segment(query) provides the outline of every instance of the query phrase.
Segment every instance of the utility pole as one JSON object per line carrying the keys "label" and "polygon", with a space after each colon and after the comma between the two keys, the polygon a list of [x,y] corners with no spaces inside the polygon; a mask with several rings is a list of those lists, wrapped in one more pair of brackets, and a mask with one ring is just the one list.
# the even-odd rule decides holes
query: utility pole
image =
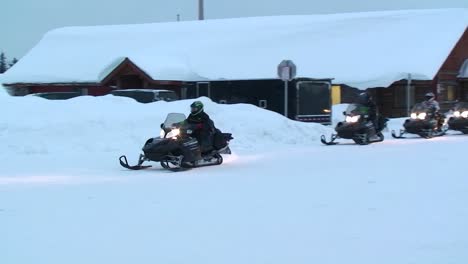
{"label": "utility pole", "polygon": [[204,20],[204,0],[199,0],[198,3],[198,20]]}
{"label": "utility pole", "polygon": [[411,90],[412,76],[409,72],[407,79],[406,99],[406,101],[407,115],[410,116],[411,112],[410,105],[411,107]]}

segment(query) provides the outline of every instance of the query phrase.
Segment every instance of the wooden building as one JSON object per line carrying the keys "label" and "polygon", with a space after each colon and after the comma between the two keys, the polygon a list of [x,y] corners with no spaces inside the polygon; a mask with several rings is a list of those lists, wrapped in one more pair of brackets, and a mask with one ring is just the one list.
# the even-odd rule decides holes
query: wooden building
{"label": "wooden building", "polygon": [[[243,18],[227,20],[212,20],[175,23],[157,23],[153,24],[62,28],[48,33],[36,47],[2,76],[3,82],[11,95],[19,96],[33,93],[50,92],[78,92],[84,95],[103,96],[115,89],[161,89],[175,91],[182,100],[206,95],[218,103],[248,103],[284,114],[284,93],[283,82],[276,77],[276,66],[284,59],[292,59],[298,67],[297,77],[289,83],[288,96],[288,117],[296,120],[327,123],[330,119],[331,103],[350,103],[360,91],[369,89],[385,115],[395,117],[407,115],[407,108],[422,99],[425,93],[433,91],[446,109],[457,100],[468,100],[466,64],[468,57],[468,9],[394,11],[289,17]],[[412,73],[411,83],[402,73]]]}
{"label": "wooden building", "polygon": [[457,81],[459,86],[459,91],[458,96],[460,99],[460,101],[463,101],[468,102],[468,59],[466,59],[460,69],[459,74],[457,77]]}
{"label": "wooden building", "polygon": [[52,83],[22,83],[4,84],[8,89],[10,94],[14,96],[21,96],[29,94],[51,92],[79,92],[83,95],[99,96],[109,94],[112,90],[119,89],[157,89],[172,90],[179,94],[180,94],[183,81],[165,81],[155,80],[128,58],[124,58],[122,61],[114,66],[109,73],[104,76],[103,79],[98,82],[90,82],[92,83],[82,82]]}
{"label": "wooden building", "polygon": [[388,87],[374,87],[369,89],[370,93],[373,95],[383,114],[389,117],[398,117],[407,116],[408,103],[408,94],[409,96],[410,109],[414,104],[424,100],[424,94],[430,92],[434,93],[441,106],[442,110],[445,111],[452,107],[457,101],[468,101],[468,87],[467,83],[468,73],[468,26],[461,37],[454,43],[453,48],[446,58],[440,62],[440,67],[436,74],[432,80],[413,80],[403,79],[395,82]]}

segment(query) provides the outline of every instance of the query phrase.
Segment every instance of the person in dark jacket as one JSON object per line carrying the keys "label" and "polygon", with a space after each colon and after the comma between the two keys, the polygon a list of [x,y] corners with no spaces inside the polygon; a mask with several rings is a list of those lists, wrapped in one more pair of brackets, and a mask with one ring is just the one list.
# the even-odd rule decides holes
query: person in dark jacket
{"label": "person in dark jacket", "polygon": [[202,153],[208,152],[213,149],[213,138],[215,131],[215,127],[214,122],[210,119],[209,115],[204,112],[204,107],[203,103],[199,101],[196,101],[191,104],[191,112],[186,121],[188,124],[192,125],[193,131],[192,136],[196,138],[199,142]]}
{"label": "person in dark jacket", "polygon": [[435,100],[435,96],[434,93],[430,92],[425,94],[425,100],[422,104],[426,107],[430,109],[432,114],[434,114],[434,115],[438,113],[440,109],[439,103]]}
{"label": "person in dark jacket", "polygon": [[362,92],[364,93],[360,93],[357,99],[357,103],[368,108],[368,120],[372,122],[376,130],[378,129],[377,110],[377,106],[370,96],[367,92]]}
{"label": "person in dark jacket", "polygon": [[437,121],[437,128],[440,132],[444,123],[445,116],[439,112],[440,108],[439,103],[435,100],[435,96],[434,93],[430,92],[425,94],[425,100],[422,104],[426,107],[430,109],[430,113]]}

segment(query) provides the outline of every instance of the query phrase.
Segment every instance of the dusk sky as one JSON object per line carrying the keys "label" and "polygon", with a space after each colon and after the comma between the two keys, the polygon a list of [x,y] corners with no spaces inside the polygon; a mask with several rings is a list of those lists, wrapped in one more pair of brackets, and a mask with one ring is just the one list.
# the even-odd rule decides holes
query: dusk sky
{"label": "dusk sky", "polygon": [[[2,15],[2,24],[0,28],[0,50],[4,51],[10,59],[14,57],[21,57],[38,42],[47,31],[55,28],[67,26],[80,26],[159,22],[176,20],[176,15],[180,14],[182,20],[196,20],[198,0],[78,0],[1,0],[0,8]],[[224,0],[205,0],[205,13],[206,19],[256,16],[328,13],[385,10],[441,8],[458,7],[468,8],[468,0],[326,0]]]}

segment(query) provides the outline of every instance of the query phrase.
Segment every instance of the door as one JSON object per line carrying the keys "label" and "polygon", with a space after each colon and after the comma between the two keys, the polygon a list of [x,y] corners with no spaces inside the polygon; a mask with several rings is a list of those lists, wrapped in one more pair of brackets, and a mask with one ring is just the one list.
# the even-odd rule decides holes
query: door
{"label": "door", "polygon": [[296,84],[297,93],[296,120],[300,121],[309,122],[315,122],[325,124],[331,124],[331,106],[331,87],[330,83],[326,82],[303,81]]}
{"label": "door", "polygon": [[211,98],[210,97],[210,83],[208,82],[199,82],[198,84],[197,82],[196,95],[197,97],[201,97],[203,96]]}

